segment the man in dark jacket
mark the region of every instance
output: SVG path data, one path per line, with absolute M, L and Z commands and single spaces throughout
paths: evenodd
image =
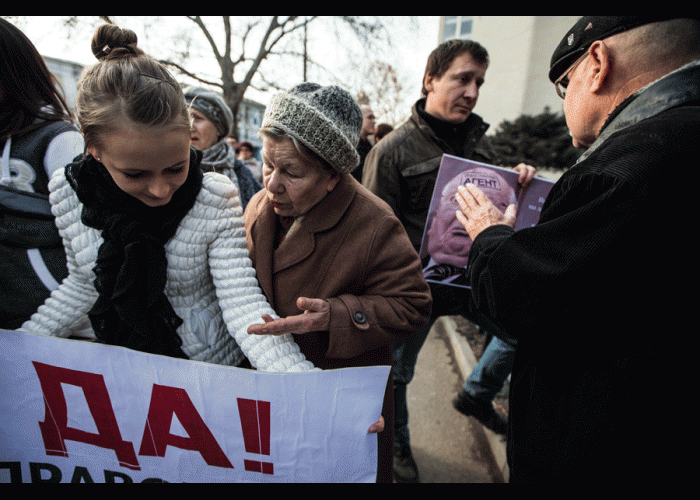
M 473 113 L 489 62 L 487 50 L 477 42 L 469 40 L 450 40 L 437 47 L 429 56 L 423 79 L 423 97 L 413 107 L 410 119 L 385 137 L 370 150 L 365 161 L 362 184 L 389 204 L 403 224 L 414 248 L 419 252 L 433 192 L 442 156 L 446 154 L 493 164 L 493 155 L 484 135 L 489 126 L 478 114 Z M 410 450 L 406 396 L 407 385 L 411 381 L 418 354 L 434 321 L 441 315 L 467 313 L 452 286 L 430 283 L 433 297 L 433 311 L 430 323 L 407 340 L 396 344 L 394 351 L 394 379 L 396 410 L 394 471 L 397 482 L 418 482 L 418 471 Z M 494 430 L 505 432 L 505 418 L 494 411 L 491 399 L 477 400 L 465 394 L 459 401 L 459 411 L 474 416 Z M 534 168 L 522 164 L 517 167 L 521 175 L 519 180 L 524 186 L 534 175 Z M 492 358 L 509 357 L 512 353 L 512 346 L 503 343 L 502 355 Z M 468 315 L 470 320 L 483 324 L 476 316 Z M 503 382 L 509 374 L 504 371 Z
M 403 223 L 415 249 L 419 251 L 433 191 L 442 155 L 446 154 L 488 163 L 493 159 L 491 149 L 483 137 L 489 126 L 481 117 L 471 111 L 476 104 L 480 87 L 483 82 L 488 65 L 488 53 L 476 41 L 452 40 L 441 45 L 430 57 L 437 60 L 431 65 L 441 69 L 440 78 L 432 78 L 423 89 L 423 97 L 414 104 L 409 120 L 390 133 L 367 154 L 362 183 L 389 204 Z M 468 94 L 451 104 L 447 94 L 432 84 L 433 80 L 446 81 L 453 75 L 444 75 L 453 66 L 455 74 L 464 73 L 465 88 L 470 87 Z M 464 63 L 451 66 L 456 57 L 463 59 Z
M 517 350 L 511 377 L 508 440 L 508 458 L 511 482 L 586 482 L 670 480 L 669 475 L 680 476 L 685 443 L 673 436 L 691 375 L 694 349 L 682 346 L 692 312 L 689 295 L 678 280 L 692 275 L 692 260 L 683 257 L 691 239 L 683 238 L 691 229 L 696 183 L 692 181 L 700 153 L 700 22 L 693 20 L 628 17 L 584 17 L 569 31 L 553 54 L 549 77 L 564 100 L 564 112 L 575 145 L 587 151 L 550 191 L 537 226 L 513 232 L 513 210 L 501 213 L 471 185 L 458 198 L 465 216 L 460 219 L 474 241 L 470 253 L 471 307 L 489 316 L 499 327 L 494 334 L 517 339 Z

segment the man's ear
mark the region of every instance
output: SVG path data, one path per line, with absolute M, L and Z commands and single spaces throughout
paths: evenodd
M 424 80 L 423 85 L 427 93 L 433 91 L 433 86 L 432 84 L 434 77 L 431 73 L 426 73 L 424 77 Z
M 591 78 L 590 83 L 590 91 L 597 94 L 603 88 L 605 84 L 609 82 L 609 78 L 611 67 L 611 53 L 609 48 L 601 39 L 592 44 L 589 50 L 590 67 L 587 74 Z

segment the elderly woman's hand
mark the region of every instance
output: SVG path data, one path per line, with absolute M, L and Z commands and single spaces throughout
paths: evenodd
M 462 211 L 456 211 L 456 217 L 464 227 L 472 240 L 476 239 L 479 233 L 488 227 L 493 225 L 504 224 L 514 227 L 516 216 L 516 209 L 514 204 L 509 205 L 504 213 L 500 212 L 498 209 L 480 189 L 470 183 L 465 186 L 459 186 L 456 196 L 456 199 Z
M 521 163 L 512 169 L 519 173 L 518 182 L 522 187 L 526 187 L 531 181 L 534 177 L 536 173 L 535 167 L 522 163 Z
M 268 315 L 262 316 L 265 323 L 252 325 L 247 330 L 248 334 L 263 335 L 281 335 L 291 333 L 301 334 L 316 331 L 321 331 L 328 330 L 330 325 L 330 305 L 326 300 L 301 297 L 297 298 L 297 307 L 305 312 L 301 314 L 275 320 Z

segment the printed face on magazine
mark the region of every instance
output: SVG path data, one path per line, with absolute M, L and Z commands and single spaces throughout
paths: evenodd
M 443 189 L 442 196 L 428 231 L 428 252 L 434 261 L 439 264 L 449 264 L 460 267 L 466 267 L 468 260 L 468 256 L 472 241 L 464 228 L 455 215 L 460 208 L 455 198 L 455 194 L 459 185 L 465 185 L 470 182 L 481 189 L 501 211 L 505 211 L 508 205 L 516 202 L 515 190 L 498 173 L 486 168 L 475 167 L 461 173 L 448 182 Z

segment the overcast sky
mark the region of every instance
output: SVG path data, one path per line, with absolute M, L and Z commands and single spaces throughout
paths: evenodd
M 396 68 L 403 80 L 408 108 L 419 96 L 421 79 L 427 57 L 437 44 L 439 16 L 427 16 L 410 18 L 399 16 L 385 19 L 395 47 L 379 56 Z M 57 16 L 37 16 L 33 17 L 21 17 L 17 24 L 33 42 L 42 55 L 73 61 L 85 65 L 90 65 L 96 62 L 90 51 L 89 42 L 92 32 L 75 30 L 73 36 L 68 40 Z M 315 37 L 315 45 L 309 48 L 311 55 L 330 67 L 335 74 L 342 79 L 343 71 L 350 71 L 348 58 L 365 59 L 374 55 L 362 53 L 362 46 L 355 50 L 352 43 L 344 44 L 339 48 L 333 38 L 322 34 Z M 167 47 L 156 47 L 160 40 L 152 35 L 137 32 L 141 24 L 134 21 L 134 26 L 125 26 L 131 24 L 126 16 L 115 16 L 115 19 L 125 27 L 133 28 L 139 37 L 140 46 L 151 55 L 164 57 L 167 53 Z M 180 16 L 173 16 L 168 22 L 173 22 L 173 32 L 184 29 L 200 31 L 194 24 Z M 266 104 L 272 94 L 261 94 L 252 90 L 245 96 Z M 290 78 L 296 78 L 300 81 L 301 63 L 290 72 Z M 317 74 L 315 79 L 320 80 L 324 78 L 321 74 Z M 317 81 L 326 85 L 332 82 Z M 345 55 L 349 48 L 352 55 Z

